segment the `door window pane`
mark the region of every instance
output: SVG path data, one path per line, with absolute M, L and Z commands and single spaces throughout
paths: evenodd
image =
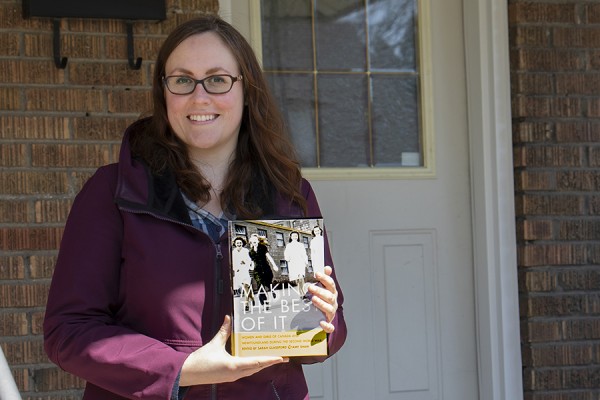
M 262 19 L 261 23 L 263 50 L 263 67 L 267 70 L 313 70 L 313 38 L 311 2 L 307 0 L 278 0 L 276 1 L 263 1 L 261 7 Z
M 379 71 L 383 70 L 394 71 L 416 72 L 416 40 L 415 36 L 416 0 L 371 0 L 368 17 L 370 66 L 372 70 Z
M 308 73 L 300 74 L 290 73 L 292 74 L 270 73 L 266 72 L 266 78 L 270 85 L 274 95 L 279 101 L 281 105 L 281 109 L 289 128 L 292 133 L 292 140 L 300 157 L 300 161 L 303 166 L 313 166 L 317 164 L 318 152 L 317 137 L 315 129 L 315 101 L 313 75 Z
M 320 129 L 320 167 L 367 167 L 370 163 L 370 156 L 369 133 L 367 119 L 367 80 L 365 74 L 324 74 L 318 76 L 317 83 L 319 94 L 319 116 L 318 121 Z
M 364 0 L 343 0 L 341 1 L 315 1 L 315 9 L 314 18 L 315 28 L 316 62 L 317 70 L 344 71 L 366 71 L 365 32 L 365 21 L 364 16 L 365 4 Z
M 417 85 L 418 81 L 414 75 L 401 76 L 375 75 L 372 78 L 372 95 L 373 103 L 371 113 L 372 117 L 374 156 L 373 164 L 380 167 L 403 166 L 408 166 L 416 164 L 409 159 L 419 154 L 421 148 L 419 130 Z

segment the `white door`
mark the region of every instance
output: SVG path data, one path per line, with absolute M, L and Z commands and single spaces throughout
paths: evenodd
M 311 180 L 321 205 L 329 235 L 338 276 L 345 295 L 344 309 L 348 327 L 348 342 L 338 355 L 326 364 L 307 367 L 312 399 L 476 400 L 478 391 L 470 196 L 467 110 L 461 0 L 432 1 L 431 24 L 435 158 L 435 177 L 423 179 L 322 181 Z
M 352 180 L 327 180 L 311 179 L 323 211 L 339 279 L 345 294 L 344 310 L 349 330 L 347 343 L 337 355 L 323 364 L 305 367 L 312 399 L 396 399 L 493 400 L 522 398 L 512 187 L 506 12 L 505 0 L 431 0 L 430 18 L 432 98 L 435 156 L 434 177 L 419 179 L 370 180 L 361 175 Z M 220 13 L 241 29 L 253 43 L 260 35 L 260 28 L 250 21 L 260 20 L 255 1 L 220 0 Z

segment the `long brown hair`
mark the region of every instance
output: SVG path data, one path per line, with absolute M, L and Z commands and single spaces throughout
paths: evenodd
M 273 211 L 273 194 L 278 192 L 299 206 L 306 214 L 306 202 L 300 192 L 301 178 L 300 166 L 277 104 L 269 89 L 258 61 L 250 45 L 235 28 L 215 15 L 206 15 L 183 23 L 174 29 L 162 45 L 156 61 L 153 79 L 153 113 L 144 133 L 132 136 L 131 144 L 134 155 L 140 157 L 147 163 L 154 174 L 160 174 L 167 170 L 173 171 L 180 188 L 193 200 L 205 202 L 210 199 L 210 184 L 194 165 L 189 157 L 186 145 L 173 133 L 168 120 L 163 81 L 166 61 L 175 48 L 184 40 L 193 35 L 208 32 L 215 32 L 231 50 L 240 68 L 244 93 L 245 103 L 235 156 L 230 166 L 221 197 L 222 207 L 242 218 L 256 218 Z

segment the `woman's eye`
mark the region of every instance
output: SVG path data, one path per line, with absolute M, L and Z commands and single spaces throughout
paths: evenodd
M 192 79 L 188 77 L 178 77 L 175 83 L 179 85 L 187 85 L 191 83 L 192 83 Z
M 214 76 L 209 79 L 209 80 L 211 84 L 221 84 L 226 83 L 226 79 L 224 77 L 220 76 Z

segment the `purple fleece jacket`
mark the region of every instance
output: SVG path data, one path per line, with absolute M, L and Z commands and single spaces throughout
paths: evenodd
M 44 323 L 45 349 L 51 360 L 65 370 L 87 381 L 84 400 L 136 399 L 169 399 L 186 356 L 212 339 L 226 315 L 232 312 L 231 295 L 226 289 L 231 282 L 227 272 L 229 239 L 224 235 L 217 245 L 206 235 L 192 226 L 173 176 L 151 176 L 143 163 L 131 157 L 127 137 L 140 131 L 141 121 L 128 128 L 123 141 L 119 163 L 101 167 L 85 185 L 76 198 L 67 222 L 49 294 Z M 230 383 L 190 387 L 184 399 L 287 399 L 308 399 L 308 391 L 301 364 L 319 362 L 326 358 L 306 357 L 268 368 L 252 376 Z M 336 331 L 328 336 L 329 356 L 335 354 L 346 340 L 346 327 L 343 314 L 343 296 L 338 284 L 338 310 L 333 322 Z M 308 182 L 303 180 L 302 191 L 308 203 L 308 217 L 320 217 L 320 211 L 314 194 Z M 274 204 L 277 216 L 300 217 L 301 211 L 279 196 Z M 326 265 L 333 266 L 329 249 L 326 243 Z

